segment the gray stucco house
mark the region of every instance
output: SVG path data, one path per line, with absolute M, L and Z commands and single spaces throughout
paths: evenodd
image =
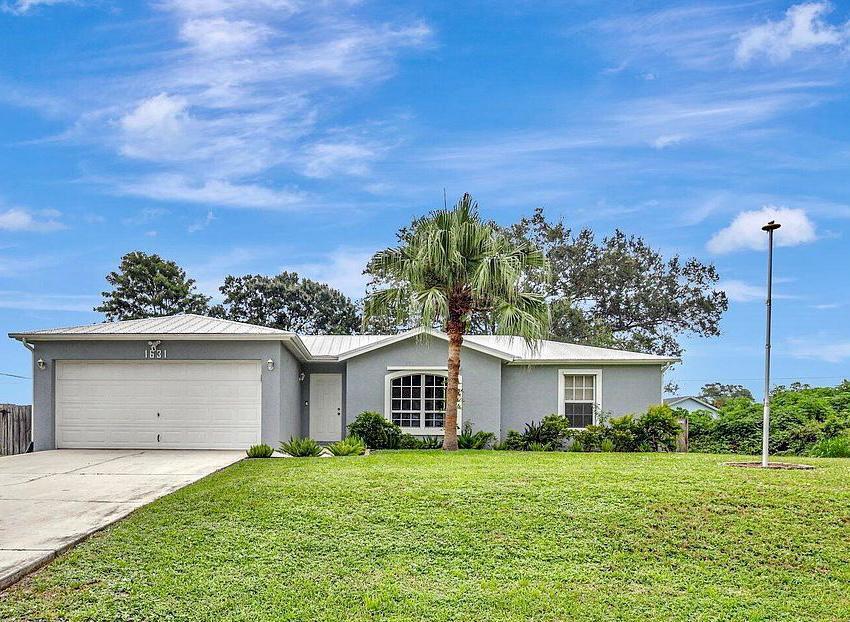
M 174 316 L 9 334 L 33 351 L 33 432 L 35 449 L 72 448 L 244 448 L 261 441 L 273 445 L 292 436 L 310 436 L 322 442 L 343 438 L 346 426 L 363 410 L 379 411 L 413 435 L 442 434 L 447 350 L 446 334 L 416 330 L 396 335 L 308 336 L 252 325 L 194 315 Z M 590 424 L 600 411 L 616 415 L 641 412 L 662 401 L 663 371 L 678 359 L 666 357 L 547 341 L 532 349 L 519 337 L 467 336 L 463 345 L 461 377 L 461 421 L 503 437 L 511 429 L 521 430 L 525 423 L 558 412 L 578 428 Z

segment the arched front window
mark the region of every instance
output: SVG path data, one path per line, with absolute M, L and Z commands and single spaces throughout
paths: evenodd
M 446 374 L 436 371 L 414 372 L 403 371 L 387 375 L 387 408 L 385 416 L 409 433 L 429 434 L 438 432 L 443 428 L 446 406 Z

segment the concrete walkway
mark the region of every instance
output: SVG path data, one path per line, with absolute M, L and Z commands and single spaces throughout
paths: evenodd
M 95 532 L 126 516 L 133 510 L 231 464 L 246 456 L 240 451 L 174 450 L 55 450 L 0 458 L 0 591 Z

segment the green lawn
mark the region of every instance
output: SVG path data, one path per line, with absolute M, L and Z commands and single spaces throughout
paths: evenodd
M 140 510 L 0 596 L 0 620 L 470 620 L 850 620 L 850 460 L 812 460 L 815 471 L 763 471 L 719 466 L 726 457 L 706 455 L 523 453 L 485 451 L 445 455 L 441 452 L 387 452 L 359 458 L 259 460 L 242 462 Z

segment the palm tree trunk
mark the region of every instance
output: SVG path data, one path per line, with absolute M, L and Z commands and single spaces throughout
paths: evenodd
M 457 412 L 459 393 L 459 376 L 461 357 L 461 349 L 463 338 L 463 322 L 458 319 L 450 319 L 447 323 L 447 331 L 449 339 L 448 348 L 448 359 L 447 363 L 448 373 L 446 396 L 446 412 L 444 424 L 444 434 L 443 449 L 447 451 L 454 451 L 458 449 L 457 430 Z

